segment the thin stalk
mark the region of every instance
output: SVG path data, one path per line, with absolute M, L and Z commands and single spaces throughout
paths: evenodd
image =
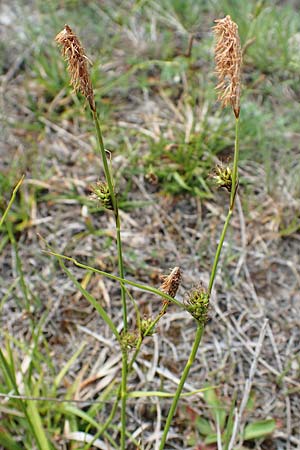
M 216 252 L 211 273 L 209 282 L 208 291 L 209 296 L 212 290 L 217 270 L 217 268 L 220 256 L 224 241 L 233 211 L 235 199 L 236 194 L 238 185 L 237 180 L 238 182 L 238 168 L 239 146 L 239 118 L 237 116 L 235 126 L 235 143 L 234 158 L 232 174 L 232 183 L 230 201 L 230 205 L 229 209 L 223 228 L 218 246 Z
M 208 289 L 208 294 L 210 295 L 212 290 L 217 270 L 218 263 L 228 227 L 233 211 L 235 198 L 237 190 L 238 170 L 239 142 L 239 117 L 236 117 L 235 138 L 235 142 L 234 159 L 232 177 L 232 184 L 229 209 L 223 228 L 218 246 L 216 252 L 211 272 Z M 192 349 L 188 360 L 186 364 L 181 377 L 172 403 L 170 408 L 160 444 L 159 450 L 163 450 L 166 442 L 168 433 L 175 413 L 180 396 L 191 367 L 194 362 L 201 340 L 205 326 L 202 323 L 198 323 L 197 331 L 195 337 Z
M 215 278 L 217 270 L 217 268 L 220 256 L 223 245 L 227 230 L 232 214 L 232 209 L 229 209 L 223 228 L 219 242 L 216 252 L 213 264 L 209 282 L 208 289 L 208 294 L 210 295 L 211 293 Z
M 235 141 L 234 158 L 232 176 L 232 184 L 230 202 L 230 209 L 233 210 L 234 204 L 238 183 L 238 169 L 239 149 L 239 117 L 240 116 L 236 117 L 235 128 Z
M 112 409 L 109 416 L 105 422 L 100 430 L 95 434 L 93 441 L 88 444 L 83 450 L 88 450 L 95 440 L 105 432 L 111 423 L 115 416 L 119 402 L 122 392 L 122 387 L 123 379 L 118 388 L 116 398 Z M 161 310 L 153 322 L 150 324 L 145 333 L 146 336 L 151 332 L 161 318 L 165 314 L 167 309 L 169 305 L 168 302 L 164 302 L 163 306 L 162 306 Z M 127 369 L 128 375 L 131 371 L 134 363 L 140 351 L 143 340 L 141 336 L 137 343 L 135 351 L 128 365 Z M 162 293 L 166 296 L 167 294 Z M 162 292 L 161 290 L 157 292 Z
M 126 428 L 126 412 L 127 390 L 127 375 L 128 365 L 127 352 L 126 350 L 122 350 L 122 370 L 121 391 L 121 440 L 120 442 L 121 450 L 125 450 Z
M 166 423 L 160 443 L 159 450 L 163 450 L 166 442 L 168 433 L 172 422 L 173 417 L 176 411 L 177 405 L 186 380 L 189 373 L 191 367 L 194 362 L 197 352 L 198 348 L 200 344 L 204 329 L 204 325 L 199 323 L 197 327 L 195 338 L 191 352 L 182 374 L 173 400 L 169 411 Z
M 123 394 L 124 390 L 123 383 L 123 377 L 121 383 L 118 389 L 116 399 L 110 414 L 108 418 L 100 430 L 96 434 L 94 439 L 92 443 L 100 436 L 103 434 L 111 423 L 116 413 L 118 404 L 121 397 L 122 400 L 126 397 Z M 141 336 L 137 343 L 137 345 L 134 353 L 127 368 L 128 373 L 130 373 L 133 367 L 133 365 L 140 351 L 143 340 Z M 160 313 L 155 320 L 148 328 L 146 331 L 146 334 L 152 330 L 155 326 L 164 313 L 163 310 L 167 308 L 168 304 L 165 303 Z M 125 442 L 120 444 L 125 446 Z M 123 414 L 123 408 L 120 413 Z M 126 358 L 126 364 L 127 362 L 127 356 Z M 121 419 L 121 423 L 123 423 L 122 421 Z
M 165 314 L 168 306 L 170 305 L 166 301 L 163 305 L 161 310 L 153 322 L 150 324 L 145 333 L 145 336 L 149 335 L 163 315 Z M 131 372 L 134 363 L 138 355 L 143 341 L 143 337 L 140 337 L 137 343 L 135 351 L 130 362 L 128 366 L 128 372 Z
M 97 437 L 99 437 L 105 431 L 112 421 L 116 413 L 118 404 L 120 399 L 122 395 L 122 386 L 123 380 L 122 380 L 117 392 L 117 396 L 113 407 L 109 417 L 103 426 L 101 430 L 97 433 Z M 140 337 L 137 343 L 137 345 L 134 353 L 127 368 L 128 372 L 129 373 L 130 373 L 133 367 L 133 365 L 140 351 L 143 340 L 143 339 L 144 338 Z M 153 329 L 160 319 L 165 313 L 168 306 L 169 306 L 167 302 L 165 302 L 160 312 L 153 322 L 149 326 L 146 331 L 146 335 L 153 330 Z
M 96 111 L 92 111 L 94 121 L 97 135 L 98 145 L 102 159 L 106 180 L 108 185 L 109 191 L 113 206 L 115 218 L 116 225 L 117 239 L 118 263 L 119 272 L 120 278 L 124 278 L 124 270 L 121 238 L 119 213 L 116 195 L 115 195 L 113 183 L 108 164 L 101 131 L 99 119 Z M 126 296 L 126 291 L 123 285 L 121 283 L 121 298 L 122 302 L 123 322 L 123 327 L 125 333 L 128 329 L 127 313 Z
M 93 444 L 107 429 L 113 420 L 116 413 L 120 397 L 121 390 L 121 386 L 119 386 L 118 393 L 115 401 L 109 416 L 105 422 L 102 427 L 94 436 L 93 440 L 86 445 L 83 449 L 84 450 L 89 450 Z
M 117 276 L 81 263 L 74 258 L 63 255 L 55 252 L 51 250 L 47 250 L 46 253 L 55 257 L 67 260 L 71 262 L 76 266 L 90 271 L 96 273 L 97 273 L 110 279 L 116 280 L 120 283 L 127 284 L 134 287 L 138 288 L 144 291 L 152 293 L 161 297 L 177 305 L 178 307 L 183 308 L 183 304 L 179 301 L 162 291 L 153 287 L 145 285 L 123 278 Z
M 10 200 L 0 220 L 0 228 L 1 228 L 12 205 L 16 196 L 18 190 L 22 183 L 24 179 L 25 175 L 22 175 L 22 176 L 13 190 L 13 192 Z
M 96 111 L 92 110 L 93 117 L 97 134 L 98 146 L 102 158 L 105 175 L 114 211 L 116 228 L 118 260 L 118 266 L 120 278 L 124 279 L 124 269 L 122 249 L 120 221 L 119 212 L 116 195 L 115 195 L 113 183 L 108 164 L 101 131 L 99 119 Z M 125 450 L 126 426 L 126 410 L 127 388 L 127 373 L 128 367 L 127 352 L 122 351 L 122 370 L 121 393 L 121 450 Z M 126 300 L 126 292 L 124 284 L 120 283 L 121 291 L 121 296 L 123 320 L 123 332 L 126 333 L 128 329 L 127 309 Z

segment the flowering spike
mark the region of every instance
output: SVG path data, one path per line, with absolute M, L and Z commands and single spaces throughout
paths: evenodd
M 231 104 L 236 118 L 238 118 L 240 113 L 240 97 L 241 75 L 242 54 L 237 24 L 230 19 L 232 18 L 228 15 L 222 19 L 215 20 L 216 25 L 213 28 L 217 40 L 215 48 L 215 56 L 216 68 L 218 79 L 218 83 L 216 88 L 218 92 L 218 99 L 223 107 Z
M 94 96 L 91 80 L 88 69 L 88 59 L 80 42 L 76 35 L 68 25 L 65 25 L 64 29 L 55 37 L 55 41 L 62 47 L 61 50 L 63 56 L 68 63 L 68 71 L 71 78 L 70 83 L 76 92 L 81 92 L 88 101 L 92 111 L 96 111 Z
M 204 288 L 201 284 L 194 288 L 186 294 L 186 297 L 184 301 L 186 309 L 199 323 L 206 324 L 210 297 L 208 292 Z
M 130 330 L 132 331 L 123 332 L 121 335 L 121 346 L 123 350 L 127 352 L 129 350 L 136 347 L 138 340 L 138 334 L 137 330 Z
M 105 182 L 98 181 L 95 185 L 91 185 L 90 188 L 91 192 L 90 198 L 94 200 L 98 200 L 100 203 L 105 209 L 112 210 L 114 209 L 111 197 L 107 183 Z
M 169 275 L 165 275 L 161 276 L 161 280 L 163 281 L 162 285 L 160 286 L 160 290 L 165 293 L 174 298 L 175 298 L 178 289 L 180 284 L 181 278 L 181 271 L 179 267 L 175 267 L 170 273 Z
M 147 336 L 151 336 L 155 333 L 154 324 L 153 326 L 154 321 L 150 318 L 145 318 L 141 320 L 140 325 L 140 332 L 142 339 Z M 152 328 L 147 332 L 147 331 L 151 325 L 152 326 L 154 327 Z
M 228 166 L 225 167 L 221 165 L 217 165 L 214 171 L 213 178 L 218 187 L 225 188 L 230 192 L 231 192 L 232 184 L 232 171 L 230 167 Z

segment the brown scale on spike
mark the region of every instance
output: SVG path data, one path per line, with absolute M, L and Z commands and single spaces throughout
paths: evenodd
M 181 271 L 179 267 L 175 267 L 170 273 L 169 275 L 165 275 L 161 276 L 161 280 L 164 282 L 162 284 L 159 289 L 173 298 L 175 298 L 178 289 L 181 281 Z
M 62 47 L 61 50 L 63 56 L 68 63 L 68 71 L 71 78 L 70 83 L 76 92 L 82 93 L 89 103 L 91 110 L 95 112 L 96 109 L 93 90 L 91 80 L 88 69 L 88 59 L 80 42 L 76 35 L 68 25 L 65 25 L 64 29 L 55 37 L 55 41 Z
M 230 19 L 232 18 L 228 15 L 222 19 L 215 20 L 216 24 L 213 28 L 217 41 L 215 48 L 215 54 L 216 70 L 218 78 L 218 84 L 216 88 L 218 92 L 218 99 L 221 103 L 223 107 L 231 105 L 237 119 L 239 117 L 240 109 L 241 70 L 242 58 L 242 54 L 237 24 Z

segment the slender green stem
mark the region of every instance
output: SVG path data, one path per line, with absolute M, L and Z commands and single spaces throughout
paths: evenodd
M 101 429 L 97 434 L 97 438 L 103 434 L 106 430 L 112 421 L 116 413 L 118 404 L 121 397 L 123 402 L 124 400 L 126 404 L 127 393 L 126 388 L 126 383 L 127 379 L 124 380 L 122 376 L 121 384 L 118 389 L 116 399 L 114 403 L 113 407 L 109 416 L 105 423 Z M 127 367 L 128 374 L 132 369 L 132 367 L 140 350 L 142 342 L 142 338 L 140 338 L 138 342 L 137 347 L 129 365 Z M 121 434 L 121 448 L 125 448 L 125 429 Z M 121 415 L 125 413 L 125 408 L 121 408 Z M 121 420 L 121 428 L 125 423 L 125 419 Z M 126 357 L 126 366 L 127 364 L 127 354 Z M 122 359 L 123 357 L 125 355 L 122 355 Z M 125 364 L 125 359 L 124 362 Z M 125 381 L 125 385 L 124 384 Z
M 83 449 L 83 450 L 87 450 L 91 448 L 92 445 L 98 438 L 100 436 L 105 432 L 111 423 L 116 413 L 120 397 L 121 390 L 121 386 L 119 386 L 118 393 L 116 398 L 109 416 L 101 428 L 94 436 L 93 440 L 86 445 Z
M 92 272 L 97 273 L 110 279 L 112 279 L 124 284 L 127 284 L 140 289 L 144 291 L 152 293 L 161 297 L 177 305 L 178 307 L 183 308 L 183 304 L 179 301 L 160 290 L 153 287 L 141 284 L 134 281 L 123 278 L 117 276 L 81 263 L 74 258 L 63 255 L 55 252 L 51 250 L 47 250 L 47 254 L 55 256 L 55 257 L 67 260 L 71 262 L 78 267 L 88 270 Z
M 160 444 L 159 450 L 163 450 L 166 442 L 168 433 L 172 422 L 173 417 L 176 411 L 177 405 L 186 380 L 189 373 L 191 367 L 194 362 L 197 352 L 198 348 L 200 344 L 204 329 L 204 325 L 199 323 L 197 329 L 192 349 L 189 357 L 184 369 L 173 400 L 170 408 Z
M 218 246 L 216 252 L 211 272 L 208 288 L 208 294 L 210 295 L 211 293 L 215 278 L 217 270 L 217 268 L 220 256 L 223 245 L 227 230 L 232 214 L 232 210 L 230 209 L 229 209 L 223 228 Z
M 230 202 L 230 209 L 233 210 L 235 197 L 237 189 L 238 183 L 238 169 L 239 149 L 239 117 L 236 117 L 235 126 L 235 141 L 234 158 L 232 176 L 232 184 Z
M 0 227 L 2 226 L 11 207 L 13 203 L 18 190 L 22 183 L 24 179 L 25 175 L 22 175 L 22 176 L 13 190 L 13 192 L 10 200 L 0 220 Z
M 19 254 L 17 242 L 15 236 L 13 232 L 13 225 L 11 222 L 7 222 L 6 225 L 7 232 L 13 249 L 15 254 L 16 263 L 16 267 L 20 282 L 20 287 L 24 298 L 26 311 L 29 312 L 30 310 L 30 299 L 29 290 L 25 280 L 24 272 L 22 262 L 22 260 Z M 30 318 L 30 322 L 34 327 L 34 323 L 31 318 Z M 31 316 L 29 313 L 29 317 L 32 317 Z
M 210 277 L 208 289 L 208 294 L 210 295 L 212 290 L 217 270 L 217 268 L 221 252 L 226 234 L 230 221 L 233 211 L 235 199 L 238 183 L 238 168 L 239 146 L 239 118 L 237 116 L 235 126 L 235 143 L 234 158 L 232 176 L 232 184 L 229 209 L 223 228 L 218 246 L 216 252 Z
M 232 185 L 229 210 L 225 221 L 218 246 L 216 252 L 211 272 L 208 289 L 208 294 L 210 295 L 212 290 L 217 270 L 218 263 L 228 227 L 233 211 L 238 182 L 238 167 L 239 145 L 239 118 L 236 116 L 235 141 L 234 159 L 232 177 Z M 204 325 L 199 322 L 193 345 L 189 358 L 185 366 L 172 403 L 170 408 L 160 444 L 159 450 L 163 450 L 166 442 L 168 433 L 175 413 L 180 396 L 191 367 L 194 361 L 200 344 L 204 329 Z
M 93 111 L 92 112 L 94 121 L 97 135 L 98 145 L 102 159 L 105 175 L 109 189 L 110 195 L 111 197 L 114 210 L 115 212 L 116 206 L 116 198 L 115 196 L 113 183 L 108 164 L 103 140 L 102 135 L 99 118 L 98 117 L 97 112 Z
M 96 111 L 92 111 L 94 121 L 97 135 L 98 142 L 98 146 L 102 158 L 105 175 L 109 190 L 110 196 L 112 201 L 114 212 L 116 225 L 117 239 L 118 262 L 119 270 L 119 274 L 121 278 L 124 278 L 124 270 L 121 238 L 119 213 L 116 195 L 115 194 L 114 187 L 111 175 L 108 164 L 101 131 L 99 119 Z M 121 283 L 121 298 L 122 302 L 123 322 L 123 327 L 125 333 L 128 329 L 127 316 L 126 291 L 123 285 Z
M 113 183 L 108 164 L 101 131 L 99 118 L 96 111 L 92 111 L 93 117 L 96 129 L 98 144 L 103 163 L 104 170 L 114 211 L 116 227 L 118 260 L 118 266 L 120 278 L 124 279 L 124 270 L 122 249 L 121 234 L 119 211 Z M 121 394 L 121 449 L 125 450 L 126 424 L 126 409 L 127 387 L 127 368 L 128 364 L 127 357 L 127 352 L 123 351 L 122 354 L 122 371 Z M 126 300 L 126 292 L 124 284 L 120 283 L 121 291 L 121 296 L 123 319 L 123 332 L 126 333 L 128 329 L 127 309 Z
M 123 379 L 119 386 L 114 404 L 109 416 L 104 424 L 100 430 L 96 434 L 94 438 L 93 442 L 106 431 L 108 427 L 111 423 L 116 413 L 118 404 L 121 397 L 122 391 L 122 387 Z M 150 324 L 145 333 L 147 336 L 153 329 L 158 322 L 165 313 L 168 306 L 170 305 L 166 301 L 163 305 L 161 310 L 153 322 Z M 127 368 L 128 374 L 131 372 L 134 363 L 140 351 L 143 340 L 141 336 L 137 343 L 137 345 L 134 353 Z
M 169 306 L 167 301 L 163 305 L 161 310 L 157 316 L 149 326 L 145 332 L 145 336 L 149 335 L 163 315 L 164 315 L 166 311 L 168 306 Z M 143 341 L 143 337 L 140 337 L 137 343 L 135 351 L 130 362 L 128 366 L 128 371 L 129 373 L 132 369 L 133 365 L 138 355 Z
M 121 450 L 125 450 L 126 449 L 125 445 L 126 433 L 126 412 L 127 390 L 127 379 L 128 363 L 127 352 L 126 350 L 122 350 L 122 370 L 121 391 L 121 439 L 120 444 Z
M 118 267 L 120 278 L 124 279 L 124 268 L 123 264 L 122 247 L 121 236 L 120 225 L 119 214 L 117 214 L 116 219 L 117 244 L 118 260 Z M 126 295 L 126 291 L 125 287 L 123 283 L 120 284 L 121 290 L 121 298 L 123 314 L 123 328 L 124 332 L 127 332 L 128 328 L 127 314 Z

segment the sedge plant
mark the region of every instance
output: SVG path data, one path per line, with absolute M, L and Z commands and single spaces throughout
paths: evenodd
M 94 92 L 88 68 L 88 59 L 78 38 L 69 26 L 65 25 L 64 29 L 56 36 L 55 40 L 61 47 L 63 57 L 67 60 L 70 77 L 70 83 L 76 91 L 80 92 L 85 98 L 91 111 L 95 127 L 97 139 L 97 148 L 101 158 L 105 176 L 105 181 L 97 182 L 92 188 L 93 195 L 104 208 L 113 212 L 115 221 L 119 275 L 121 290 L 121 301 L 123 316 L 123 332 L 119 334 L 104 310 L 98 310 L 103 319 L 108 323 L 119 341 L 122 353 L 122 379 L 115 405 L 121 398 L 121 432 L 120 445 L 121 449 L 125 449 L 126 421 L 127 377 L 139 352 L 144 337 L 151 335 L 157 323 L 165 313 L 168 306 L 175 296 L 180 282 L 181 275 L 180 268 L 175 267 L 170 274 L 164 277 L 159 295 L 166 294 L 161 310 L 155 319 L 141 320 L 137 311 L 138 330 L 128 331 L 127 307 L 122 248 L 120 218 L 117 197 L 115 191 L 115 185 L 104 145 L 98 112 L 96 108 Z M 114 405 L 111 416 L 102 428 L 103 432 L 113 419 L 116 408 Z M 128 360 L 128 349 L 135 347 L 135 351 L 130 362 Z M 71 275 L 61 261 L 61 265 L 70 278 Z M 96 306 L 91 297 L 85 294 L 88 299 Z
M 228 211 L 217 248 L 212 267 L 207 290 L 202 287 L 198 289 L 194 289 L 188 299 L 186 308 L 197 321 L 197 328 L 194 340 L 190 354 L 181 376 L 175 395 L 168 414 L 160 445 L 159 450 L 164 450 L 169 430 L 175 413 L 180 396 L 192 365 L 193 365 L 203 335 L 210 298 L 216 275 L 221 252 L 231 217 L 233 213 L 238 184 L 239 131 L 240 104 L 241 74 L 242 54 L 237 24 L 231 20 L 231 16 L 226 16 L 224 19 L 215 20 L 216 24 L 213 28 L 216 37 L 215 56 L 216 68 L 218 79 L 218 83 L 216 88 L 218 92 L 218 99 L 221 103 L 222 107 L 231 106 L 235 119 L 235 139 L 233 169 L 227 167 L 223 168 L 219 166 L 216 171 L 215 178 L 218 185 L 222 187 L 226 187 L 230 193 L 229 206 Z
M 113 180 L 104 146 L 99 117 L 96 107 L 95 101 L 94 92 L 88 68 L 88 59 L 82 46 L 77 36 L 67 24 L 64 29 L 57 35 L 55 39 L 62 49 L 62 54 L 68 62 L 68 70 L 71 78 L 70 82 L 75 91 L 80 92 L 86 99 L 90 108 L 95 125 L 97 140 L 97 148 L 102 160 L 106 180 L 102 185 L 102 190 L 106 189 L 106 208 L 113 210 L 115 219 L 118 257 L 119 276 L 124 279 L 124 270 L 122 250 L 120 217 L 117 199 L 115 192 Z M 122 401 L 121 418 L 121 447 L 125 448 L 126 410 L 126 394 L 128 362 L 127 359 L 127 353 L 122 347 L 122 373 L 121 396 Z M 122 282 L 121 285 L 121 296 L 123 319 L 123 331 L 126 335 L 128 328 L 126 296 L 126 291 Z
M 122 352 L 122 375 L 120 385 L 116 392 L 116 399 L 110 414 L 106 421 L 96 435 L 95 439 L 109 427 L 116 413 L 119 402 L 121 402 L 121 418 L 120 449 L 125 450 L 126 446 L 126 400 L 130 394 L 127 390 L 127 382 L 128 376 L 139 353 L 144 337 L 152 335 L 158 322 L 167 311 L 168 305 L 172 302 L 185 309 L 196 321 L 197 327 L 190 355 L 182 373 L 179 383 L 171 404 L 161 439 L 159 449 L 164 450 L 167 441 L 168 435 L 181 394 L 200 345 L 207 319 L 210 298 L 216 275 L 220 256 L 227 230 L 233 213 L 238 184 L 239 128 L 240 106 L 240 84 L 242 55 L 237 25 L 231 19 L 229 15 L 217 21 L 213 29 L 217 40 L 215 50 L 215 57 L 218 80 L 217 91 L 222 107 L 231 106 L 235 119 L 235 140 L 233 168 L 217 166 L 214 177 L 218 185 L 226 188 L 230 194 L 228 211 L 212 266 L 208 287 L 199 286 L 191 290 L 183 303 L 175 299 L 181 276 L 181 271 L 179 267 L 175 267 L 170 274 L 164 277 L 159 290 L 126 279 L 123 260 L 120 216 L 114 180 L 110 163 L 105 148 L 91 80 L 88 68 L 89 61 L 77 36 L 67 24 L 56 37 L 56 41 L 61 47 L 63 56 L 68 61 L 68 68 L 73 88 L 84 96 L 89 107 L 94 122 L 97 139 L 97 149 L 102 162 L 105 179 L 98 182 L 92 187 L 93 197 L 97 199 L 103 207 L 114 215 L 115 223 L 119 276 L 112 275 L 81 263 L 72 258 L 59 254 L 52 249 L 48 252 L 58 258 L 62 268 L 69 277 L 73 280 L 80 291 L 94 306 L 102 318 L 110 327 L 118 341 Z M 79 267 L 108 277 L 118 281 L 121 289 L 121 303 L 123 315 L 123 331 L 119 333 L 116 326 L 95 300 L 74 278 L 63 263 L 65 258 Z M 161 309 L 155 318 L 141 319 L 138 307 L 125 285 L 131 285 L 160 296 L 163 300 Z M 128 301 L 132 302 L 136 315 L 137 328 L 133 330 L 129 329 L 127 313 Z M 133 356 L 129 359 L 129 349 L 134 349 Z

